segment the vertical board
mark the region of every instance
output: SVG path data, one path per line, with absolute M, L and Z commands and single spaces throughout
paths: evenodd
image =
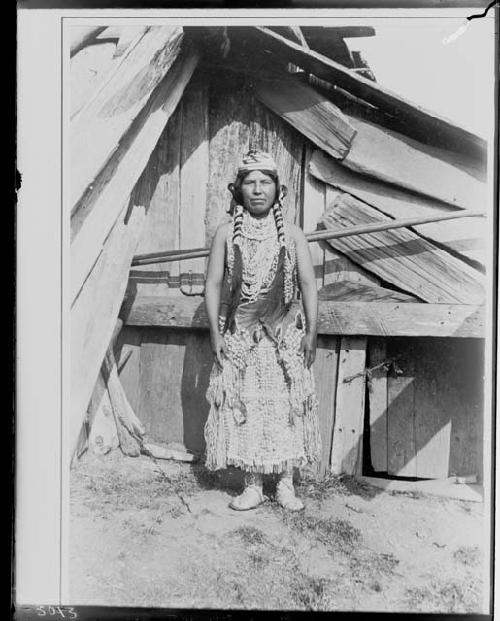
M 182 443 L 188 449 L 197 453 L 202 453 L 205 447 L 203 431 L 209 409 L 205 396 L 213 361 L 210 345 L 209 333 L 187 329 L 177 330 L 146 328 L 143 331 L 140 362 L 140 406 L 136 411 L 149 436 L 153 441 Z
M 353 475 L 362 473 L 362 447 L 364 412 L 365 391 L 366 337 L 342 337 L 340 346 L 335 418 L 331 460 L 331 473 Z
M 329 469 L 332 446 L 334 420 L 339 352 L 339 341 L 338 337 L 319 335 L 318 340 L 317 353 L 314 365 L 314 372 L 318 402 L 318 411 L 319 423 L 322 446 L 321 460 L 317 471 L 320 476 L 324 475 Z
M 304 196 L 302 214 L 303 229 L 306 234 L 317 230 L 317 224 L 325 209 L 325 199 L 326 185 L 313 177 L 308 171 L 308 163 L 312 155 L 313 150 L 310 145 L 306 145 L 306 152 L 304 178 Z M 318 290 L 324 285 L 324 269 L 325 253 L 323 245 L 318 242 L 311 242 L 309 246 L 313 263 L 316 280 L 316 285 Z
M 303 136 L 293 129 L 279 117 L 270 111 L 252 96 L 252 115 L 249 120 L 250 128 L 250 147 L 268 152 L 272 155 L 276 162 L 280 178 L 280 183 L 287 187 L 288 192 L 284 202 L 284 219 L 290 222 L 297 222 L 300 211 L 300 188 L 302 172 L 302 160 L 304 140 Z
M 241 154 L 248 150 L 249 146 L 250 97 L 242 84 L 240 88 L 229 88 L 227 79 L 222 80 L 212 79 L 210 86 L 209 107 L 209 178 L 207 194 L 206 223 L 206 244 L 210 244 L 218 225 L 228 217 L 226 213 L 230 205 L 231 196 L 227 188 L 228 184 L 234 180 Z
M 415 418 L 416 470 L 416 476 L 420 478 L 447 478 L 449 470 L 451 425 L 452 412 L 449 407 L 451 403 L 448 395 L 452 387 L 448 381 L 446 364 L 439 350 L 439 344 L 433 343 L 424 349 L 420 347 L 416 357 L 418 361 L 415 382 L 415 401 L 414 414 Z
M 400 356 L 396 362 L 403 373 L 399 375 L 392 372 L 388 374 L 388 388 L 387 427 L 388 473 L 392 475 L 410 477 L 415 477 L 417 472 L 416 467 L 416 444 L 414 423 L 415 405 L 414 407 L 416 368 L 415 357 L 412 351 L 409 341 L 406 345 L 401 345 L 395 350 Z
M 441 347 L 442 354 L 445 358 L 447 375 L 443 377 L 443 386 L 451 401 L 449 407 L 452 414 L 451 443 L 449 469 L 449 474 L 455 474 L 461 476 L 476 474 L 480 480 L 483 474 L 483 454 L 484 448 L 483 432 L 485 411 L 484 402 L 485 342 L 480 339 L 446 339 L 448 346 L 446 350 Z M 491 416 L 491 412 L 486 412 L 486 416 Z
M 136 202 L 147 205 L 147 214 L 145 228 L 139 244 L 138 254 L 144 254 L 179 249 L 180 245 L 179 220 L 180 198 L 180 146 L 182 131 L 182 104 L 179 104 L 167 124 L 154 150 L 138 184 Z M 130 278 L 131 292 L 137 295 L 180 295 L 179 261 L 140 266 L 132 269 Z
M 140 371 L 140 410 L 136 413 L 144 425 L 147 433 L 151 439 L 164 442 L 183 442 L 182 405 L 180 395 L 180 388 L 183 368 L 184 352 L 184 346 L 181 334 L 154 328 L 149 328 L 144 330 L 141 348 Z
M 124 326 L 121 331 L 118 337 L 115 349 L 119 377 L 127 398 L 134 412 L 138 413 L 140 405 L 140 388 L 139 384 L 140 376 L 140 362 L 142 335 L 143 331 L 141 328 L 130 327 Z
M 208 97 L 208 84 L 203 74 L 197 71 L 186 88 L 182 100 L 181 172 L 180 177 L 180 246 L 184 249 L 205 247 L 205 221 L 207 198 L 207 181 L 209 172 Z M 205 258 L 181 261 L 181 288 L 186 280 L 188 291 L 202 293 L 204 286 Z
M 389 356 L 402 355 L 397 363 L 404 373 L 398 377 L 390 374 L 388 378 L 388 473 L 394 475 L 436 479 L 454 475 L 462 476 L 482 474 L 483 387 L 484 343 L 477 339 L 424 338 L 420 339 L 401 339 L 387 340 L 387 352 Z
M 416 385 L 415 408 L 415 423 L 417 454 L 417 476 L 424 478 L 443 478 L 453 474 L 462 476 L 475 475 L 480 476 L 482 469 L 481 441 L 482 429 L 482 376 L 483 366 L 481 358 L 482 343 L 471 339 L 426 339 L 419 343 L 418 360 L 419 371 Z
M 251 148 L 269 151 L 275 159 L 280 173 L 280 182 L 288 187 L 288 193 L 284 203 L 284 216 L 287 221 L 297 222 L 300 208 L 302 154 L 304 141 L 303 137 L 257 101 L 245 81 L 237 78 L 231 81 L 214 75 L 210 83 L 209 116 L 210 154 L 208 196 L 206 219 L 206 240 L 209 245 L 218 225 L 227 218 L 226 212 L 230 205 L 231 197 L 226 185 L 234 181 L 239 161 L 244 153 Z
M 183 367 L 180 388 L 180 396 L 182 408 L 183 436 L 184 446 L 189 450 L 196 453 L 203 453 L 205 449 L 204 427 L 209 411 L 209 405 L 205 396 L 213 363 L 213 356 L 210 343 L 210 336 L 208 332 L 194 331 L 185 331 L 183 335 L 184 351 Z
M 371 462 L 373 470 L 377 472 L 387 472 L 387 402 L 388 398 L 387 387 L 387 371 L 382 367 L 372 371 L 368 392 L 369 406 L 370 436 L 370 450 Z M 373 338 L 369 340 L 368 351 L 370 369 L 382 363 L 386 358 L 386 347 L 385 340 L 380 338 Z

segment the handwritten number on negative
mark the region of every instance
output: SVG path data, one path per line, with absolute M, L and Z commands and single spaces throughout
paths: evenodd
M 46 606 L 38 606 L 36 610 L 38 616 L 43 617 L 47 616 L 50 617 L 58 617 L 66 619 L 77 619 L 78 615 L 73 607 Z

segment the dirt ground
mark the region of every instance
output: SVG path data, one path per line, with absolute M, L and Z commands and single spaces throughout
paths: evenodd
M 415 493 L 389 493 L 346 477 L 330 477 L 320 482 L 306 476 L 297 482 L 297 490 L 307 506 L 301 513 L 286 513 L 273 501 L 274 481 L 268 478 L 264 490 L 270 498 L 260 507 L 250 512 L 235 512 L 227 507 L 229 500 L 240 491 L 241 475 L 237 470 L 209 473 L 202 466 L 140 458 L 125 458 L 118 450 L 102 458 L 86 453 L 72 470 L 71 493 L 70 572 L 71 604 L 76 605 L 144 606 L 174 608 L 391 611 L 487 613 L 488 580 L 486 570 L 488 546 L 484 531 L 487 517 L 481 503 L 452 500 Z

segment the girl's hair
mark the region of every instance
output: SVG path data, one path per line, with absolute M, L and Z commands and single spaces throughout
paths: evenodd
M 284 267 L 286 250 L 282 206 L 282 201 L 287 191 L 285 186 L 280 186 L 278 176 L 272 171 L 262 170 L 261 172 L 269 176 L 274 180 L 276 187 L 276 192 L 272 209 L 275 221 L 280 248 L 275 276 L 266 295 L 266 299 L 259 302 L 257 311 L 260 321 L 265 322 L 268 317 L 279 314 L 284 305 Z M 243 265 L 240 246 L 241 240 L 241 233 L 244 211 L 241 188 L 244 178 L 250 173 L 246 172 L 238 175 L 234 183 L 228 186 L 233 198 L 229 212 L 233 215 L 233 233 L 232 240 L 234 260 L 230 296 L 224 328 L 224 332 L 228 331 L 235 332 L 235 314 L 241 298 Z

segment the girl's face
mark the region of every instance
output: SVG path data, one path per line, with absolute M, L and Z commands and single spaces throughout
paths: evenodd
M 243 205 L 250 213 L 256 217 L 266 216 L 273 204 L 276 196 L 276 184 L 272 177 L 260 171 L 251 171 L 243 180 L 241 186 L 241 191 L 243 199 Z

